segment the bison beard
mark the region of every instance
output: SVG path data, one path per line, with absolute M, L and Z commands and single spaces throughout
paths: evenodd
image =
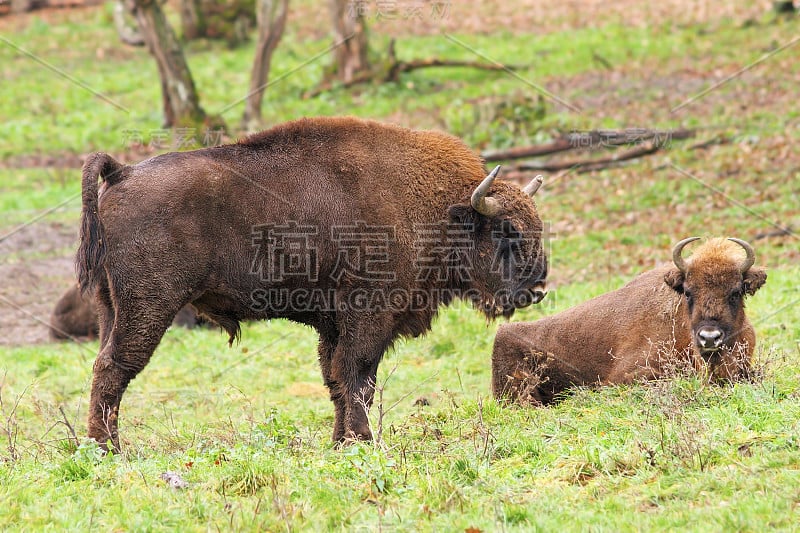
M 174 315 L 187 303 L 228 332 L 231 343 L 239 334 L 240 320 L 286 318 L 315 327 L 320 336 L 318 351 L 323 378 L 335 407 L 334 441 L 372 438 L 366 412 L 372 401 L 377 368 L 384 353 L 399 336 L 419 336 L 429 329 L 438 308 L 459 297 L 466 298 L 490 318 L 511 314 L 515 308 L 538 302 L 544 295 L 547 263 L 542 244 L 542 223 L 530 198 L 541 183 L 537 180 L 523 190 L 495 180 L 496 171 L 486 177 L 481 160 L 459 140 L 443 133 L 415 131 L 352 118 L 317 118 L 287 123 L 230 145 L 188 152 L 165 154 L 131 166 L 121 165 L 105 154 L 92 154 L 84 166 L 81 242 L 76 261 L 82 290 L 91 292 L 100 318 L 100 352 L 95 362 L 88 421 L 88 436 L 119 450 L 117 422 L 120 401 L 129 382 L 145 367 Z M 365 306 L 351 304 L 358 294 L 384 296 Z M 303 290 L 304 306 L 290 303 Z M 286 293 L 274 306 L 269 295 Z M 393 305 L 405 298 L 409 305 Z

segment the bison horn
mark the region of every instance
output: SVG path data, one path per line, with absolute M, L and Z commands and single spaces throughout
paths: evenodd
M 498 200 L 494 198 L 486 196 L 499 171 L 500 167 L 499 165 L 493 169 L 475 190 L 471 197 L 471 205 L 477 212 L 488 217 L 492 217 L 500 213 L 502 209 Z
M 543 182 L 543 178 L 542 175 L 536 175 L 533 179 L 523 190 L 528 196 L 533 197 L 541 186 Z
M 673 261 L 675 265 L 681 272 L 685 274 L 687 267 L 684 259 L 682 256 L 682 251 L 685 246 L 690 243 L 700 239 L 700 237 L 691 237 L 682 240 L 676 244 L 673 250 Z
M 755 262 L 755 254 L 754 250 L 750 244 L 743 240 L 736 238 L 729 238 L 727 239 L 738 244 L 745 250 L 746 254 L 746 258 L 740 267 L 741 272 L 744 273 L 748 271 L 752 267 Z

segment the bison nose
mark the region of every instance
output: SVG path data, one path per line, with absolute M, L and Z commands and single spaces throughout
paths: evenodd
M 538 281 L 531 289 L 532 299 L 532 303 L 536 304 L 540 302 L 544 299 L 548 292 L 544 281 Z
M 704 349 L 710 350 L 717 349 L 722 342 L 723 334 L 721 330 L 715 327 L 711 327 L 705 326 L 698 331 L 697 336 L 700 346 Z
M 514 293 L 510 303 L 516 308 L 521 308 L 538 303 L 546 296 L 547 292 L 546 288 L 543 282 L 538 282 L 531 287 L 518 290 Z

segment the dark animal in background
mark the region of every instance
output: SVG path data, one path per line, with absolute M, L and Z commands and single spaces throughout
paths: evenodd
M 58 301 L 51 316 L 50 323 L 50 337 L 54 340 L 90 340 L 97 338 L 99 330 L 98 317 L 93 300 L 90 296 L 81 292 L 78 285 L 73 285 Z M 189 329 L 206 324 L 188 304 L 180 310 L 173 320 L 173 325 L 184 327 Z
M 58 300 L 51 316 L 50 323 L 50 337 L 54 340 L 66 340 L 71 338 L 78 340 L 90 340 L 97 337 L 99 331 L 97 314 L 90 296 L 82 294 L 78 286 L 74 285 Z
M 496 336 L 492 358 L 492 386 L 495 397 L 536 404 L 549 404 L 570 387 L 628 383 L 636 380 L 661 378 L 668 370 L 688 361 L 697 370 L 707 366 L 712 380 L 720 381 L 733 380 L 747 375 L 756 340 L 753 328 L 745 315 L 744 297 L 755 293 L 767 280 L 764 268 L 753 267 L 755 256 L 752 246 L 742 240 L 714 238 L 702 244 L 689 259 L 683 260 L 682 249 L 697 237 L 683 240 L 673 248 L 674 266 L 665 266 L 643 273 L 620 289 L 600 296 L 557 314 L 529 323 L 501 324 Z
M 542 222 L 531 199 L 541 182 L 539 178 L 523 190 L 487 175 L 479 157 L 458 139 L 442 133 L 419 131 L 352 118 L 313 118 L 287 123 L 230 145 L 187 152 L 165 154 L 128 167 L 101 153 L 91 155 L 84 166 L 82 228 L 77 263 L 81 287 L 93 291 L 100 314 L 101 349 L 95 363 L 88 422 L 88 436 L 118 448 L 118 408 L 127 384 L 145 367 L 175 313 L 188 302 L 227 331 L 231 342 L 238 336 L 240 320 L 285 318 L 314 327 L 320 335 L 318 353 L 323 378 L 335 408 L 334 441 L 372 438 L 366 411 L 372 403 L 377 367 L 384 353 L 399 336 L 419 336 L 428 330 L 439 307 L 463 297 L 491 318 L 539 301 L 544 295 L 547 263 L 542 244 Z M 304 290 L 322 298 L 312 302 L 278 301 L 281 294 L 296 295 Z M 299 276 L 298 264 L 307 267 Z M 104 182 L 98 191 L 98 174 Z

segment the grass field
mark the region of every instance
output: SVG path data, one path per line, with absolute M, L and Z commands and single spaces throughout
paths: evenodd
M 319 81 L 325 58 L 289 74 L 330 44 L 325 32 L 299 16 L 291 23 L 273 61 L 273 79 L 287 75 L 266 92 L 265 125 L 307 115 L 351 114 L 455 133 L 478 150 L 544 142 L 561 132 L 598 128 L 698 128 L 697 137 L 626 165 L 595 172 L 548 176 L 536 202 L 549 228 L 550 294 L 540 305 L 518 312 L 512 320 L 535 320 L 622 285 L 637 273 L 669 259 L 672 243 L 689 235 L 742 237 L 752 243 L 769 276 L 766 286 L 747 303 L 759 340 L 756 365 L 763 372 L 753 381 L 720 388 L 691 375 L 656 383 L 578 391 L 557 406 L 544 409 L 505 407 L 490 398 L 490 355 L 495 328 L 464 303 L 444 310 L 426 337 L 399 342 L 379 368 L 379 395 L 370 418 L 380 441 L 336 449 L 329 440 L 334 417 L 316 360 L 316 335 L 311 329 L 282 321 L 245 325 L 241 343 L 230 348 L 217 330 L 169 330 L 152 361 L 127 391 L 121 414 L 122 456 L 102 456 L 95 444 L 82 440 L 96 343 L 34 343 L 16 321 L 25 319 L 41 332 L 56 294 L 68 285 L 80 211 L 79 170 L 81 155 L 101 148 L 131 162 L 167 149 L 174 135 L 161 129 L 156 69 L 147 52 L 118 44 L 107 6 L 0 20 L 0 70 L 0 328 L 4 343 L 0 344 L 0 531 L 168 530 L 633 531 L 645 530 L 751 531 L 800 529 L 800 259 L 797 233 L 775 230 L 800 227 L 800 124 L 798 19 L 775 19 L 765 8 L 758 17 L 740 16 L 753 2 L 701 17 L 675 0 L 674 22 L 645 23 L 625 15 L 623 0 L 584 25 L 574 6 L 555 7 L 535 29 L 522 12 L 503 27 L 475 25 L 455 7 L 445 32 L 407 30 L 399 20 L 374 33 L 375 50 L 385 50 L 389 36 L 397 35 L 400 56 L 477 59 L 469 47 L 494 59 L 525 66 L 517 76 L 464 69 L 421 70 L 399 83 L 335 91 L 307 101 L 297 97 Z M 252 52 L 201 41 L 186 48 L 205 109 L 217 112 L 244 95 Z M 56 72 L 60 70 L 123 107 L 108 104 Z M 160 478 L 165 471 L 179 474 L 189 487 L 175 489 Z M 222 114 L 235 130 L 244 106 L 239 103 Z M 536 86 L 546 88 L 574 110 L 541 95 Z M 295 8 L 308 15 L 314 5 L 301 1 Z M 711 138 L 720 141 L 699 149 L 691 145 Z M 20 47 L 50 64 L 55 71 L 20 51 Z

